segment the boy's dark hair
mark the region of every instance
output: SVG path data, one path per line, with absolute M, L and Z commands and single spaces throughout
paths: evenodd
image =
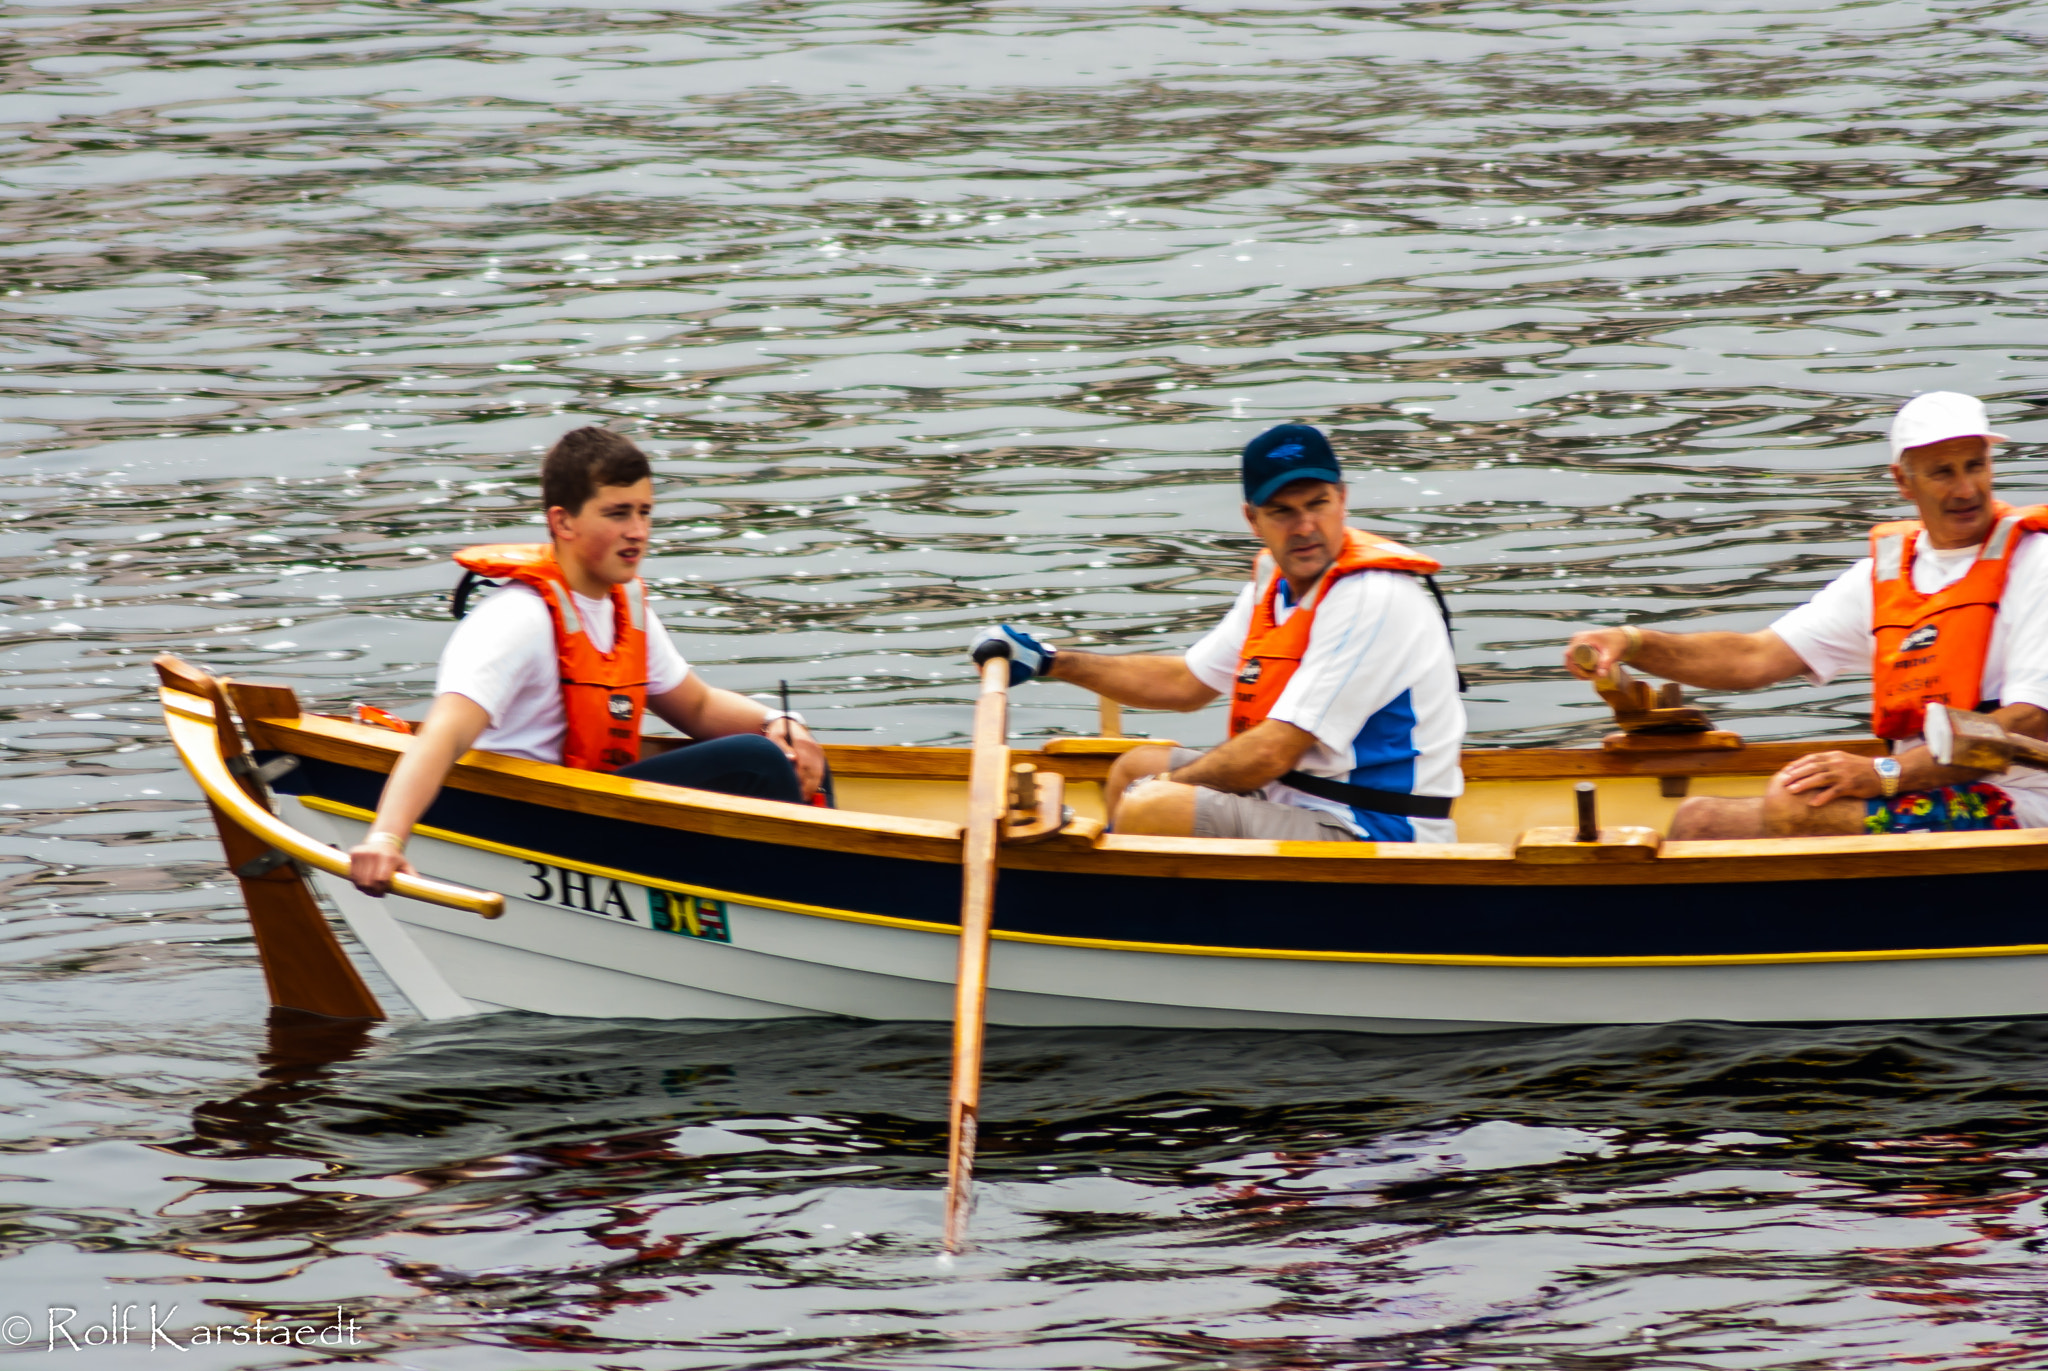
M 645 454 L 629 439 L 606 429 L 589 425 L 564 434 L 547 452 L 541 464 L 541 492 L 544 511 L 559 506 L 575 515 L 604 486 L 627 486 L 652 477 L 651 467 Z

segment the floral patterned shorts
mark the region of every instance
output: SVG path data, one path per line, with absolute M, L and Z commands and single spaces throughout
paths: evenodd
M 1866 832 L 1873 834 L 2018 829 L 2010 796 L 2003 790 L 1982 781 L 1898 794 L 1890 799 L 1867 800 Z

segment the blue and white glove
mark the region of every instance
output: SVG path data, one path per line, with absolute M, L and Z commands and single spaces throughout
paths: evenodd
M 1057 653 L 1057 649 L 1041 643 L 1027 633 L 1009 624 L 983 628 L 972 641 L 971 652 L 977 665 L 991 655 L 1007 655 L 1010 661 L 1010 685 L 1015 686 L 1047 673 Z M 1000 652 L 984 645 L 1001 644 L 1006 651 Z

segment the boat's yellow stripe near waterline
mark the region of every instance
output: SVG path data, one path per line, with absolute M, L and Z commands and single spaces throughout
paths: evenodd
M 1499 956 L 1475 954 L 1408 954 L 1270 949 L 1125 941 L 996 930 L 991 935 L 1000 941 L 1091 949 L 1177 955 L 1484 968 L 1554 968 L 1692 967 L 1866 962 L 2048 955 L 2048 944 L 1842 952 L 1588 957 Z M 780 900 L 673 881 L 569 859 L 427 825 L 415 825 L 414 832 L 428 838 L 612 880 L 738 904 L 864 924 L 957 936 L 958 926 Z M 373 811 L 316 796 L 294 796 L 301 803 L 314 810 L 367 823 L 375 817 Z

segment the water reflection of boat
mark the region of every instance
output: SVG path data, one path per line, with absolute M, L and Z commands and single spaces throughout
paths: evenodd
M 1100 824 L 1100 783 L 1124 739 L 1065 739 L 1013 757 L 1062 776 L 1074 816 L 1041 840 L 1002 848 L 989 1016 L 997 1023 L 1441 1031 L 1504 1026 L 1714 1019 L 1774 1023 L 2048 1014 L 2048 950 L 2029 897 L 2048 856 L 2040 831 L 1664 844 L 1657 835 L 1682 793 L 1759 794 L 1770 772 L 1815 743 L 1702 748 L 1471 750 L 1457 845 L 1282 843 L 1108 836 Z M 563 1015 L 740 1018 L 833 1014 L 875 1019 L 944 1020 L 951 1017 L 967 749 L 830 747 L 842 809 L 832 811 L 683 790 L 482 753 L 459 763 L 411 848 L 426 881 L 418 899 L 370 900 L 324 871 L 317 876 L 368 953 L 423 1016 L 447 1017 L 505 1006 Z M 245 884 L 296 880 L 285 854 L 330 871 L 364 828 L 404 735 L 301 711 L 287 689 L 223 683 L 168 661 L 162 702 L 174 742 L 211 800 Z M 1544 824 L 1570 815 L 1574 783 L 1591 780 L 1609 826 L 1591 843 Z M 229 699 L 276 795 L 276 816 L 259 806 L 262 786 L 208 696 Z

